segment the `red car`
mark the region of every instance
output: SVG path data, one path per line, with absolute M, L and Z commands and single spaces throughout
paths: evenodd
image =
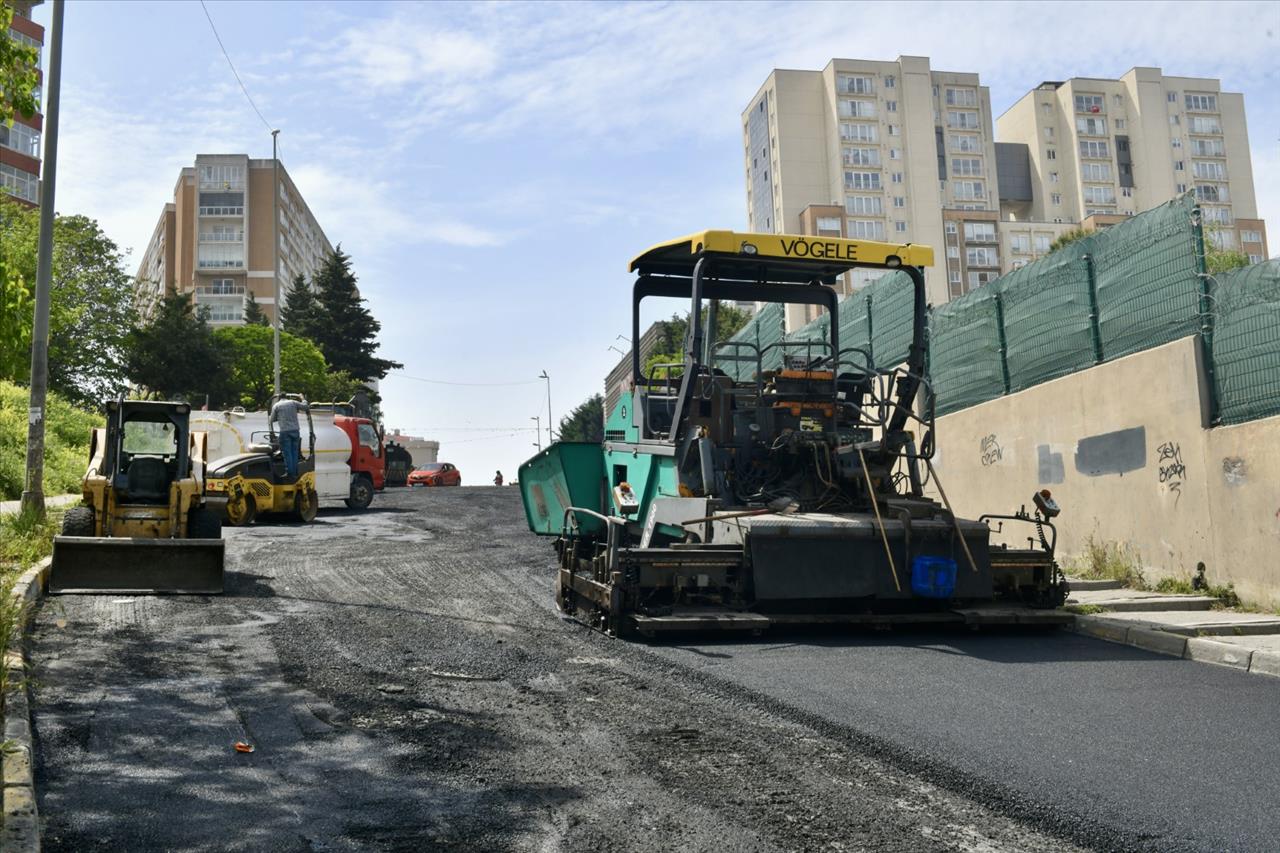
M 459 470 L 453 465 L 449 463 L 429 463 L 414 470 L 408 475 L 407 485 L 411 487 L 418 486 L 461 486 L 461 475 Z

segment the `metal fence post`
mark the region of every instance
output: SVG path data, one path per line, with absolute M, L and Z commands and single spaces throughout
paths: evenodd
M 1200 343 L 1206 378 L 1210 426 L 1220 423 L 1219 391 L 1213 353 L 1214 316 L 1212 287 L 1214 278 L 1208 273 L 1201 208 L 1197 204 L 1191 210 L 1192 235 L 1195 249 L 1196 272 L 1199 281 Z
M 876 365 L 874 350 L 873 335 L 874 327 L 872 315 L 873 301 L 869 287 L 865 299 L 867 326 L 867 350 L 869 358 L 873 367 Z
M 1005 395 L 1011 393 L 1011 384 L 1007 358 L 1007 348 L 1002 295 L 998 291 L 994 296 L 995 305 L 1000 359 L 1002 374 L 1002 379 Z
M 1082 256 L 1086 266 L 1086 271 L 1088 290 L 1090 327 L 1094 360 L 1095 364 L 1101 364 L 1104 359 L 1100 328 L 1100 314 L 1098 301 L 1095 264 L 1092 253 Z

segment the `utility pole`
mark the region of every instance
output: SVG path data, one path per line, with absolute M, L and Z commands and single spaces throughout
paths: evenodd
M 45 511 L 43 484 L 45 429 L 45 415 L 48 379 L 48 346 L 53 233 L 55 204 L 60 77 L 64 0 L 54 0 L 51 33 L 47 99 L 43 127 L 44 140 L 43 163 L 43 177 L 40 188 L 40 217 L 36 287 L 33 326 L 25 488 L 21 497 L 21 512 L 43 516 Z
M 548 445 L 554 442 L 554 438 L 552 434 L 552 426 L 551 391 L 550 378 L 544 368 L 540 374 L 539 378 L 546 380 L 547 386 L 548 420 Z
M 535 420 L 535 445 L 540 453 L 541 450 L 540 435 L 540 416 L 534 416 L 529 419 Z
M 273 335 L 273 377 L 274 397 L 278 399 L 281 394 L 281 363 L 280 359 L 281 297 L 279 255 L 279 188 L 278 129 L 271 131 L 273 143 L 273 279 L 274 286 Z

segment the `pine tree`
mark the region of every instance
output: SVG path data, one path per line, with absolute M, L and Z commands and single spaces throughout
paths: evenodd
M 184 397 L 190 400 L 202 400 L 207 393 L 215 398 L 220 397 L 219 383 L 222 370 L 221 350 L 214 340 L 206 318 L 207 310 L 195 311 L 188 295 L 171 293 L 163 299 L 149 323 L 130 332 L 126 340 L 126 368 L 129 379 L 136 384 L 164 398 Z
M 288 291 L 281 309 L 281 319 L 282 327 L 297 336 L 317 341 L 323 321 L 322 310 L 316 299 L 311 287 L 302 275 L 298 274 L 294 279 Z
M 270 325 L 266 316 L 256 300 L 251 293 L 246 293 L 244 312 L 243 316 L 245 324 L 266 326 Z
M 350 257 L 343 253 L 340 244 L 324 261 L 314 280 L 321 321 L 311 338 L 321 349 L 332 371 L 344 371 L 356 379 L 364 382 L 383 377 L 392 369 L 401 368 L 402 364 L 375 356 L 378 345 L 376 337 L 382 326 L 366 307 L 357 290 L 357 280 L 351 269 Z

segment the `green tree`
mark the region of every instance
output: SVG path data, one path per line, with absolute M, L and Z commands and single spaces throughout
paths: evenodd
M 602 442 L 604 425 L 603 398 L 600 394 L 595 394 L 578 406 L 567 416 L 561 419 L 559 426 L 559 440 L 564 441 L 591 442 L 598 443 Z
M 249 325 L 266 326 L 270 325 L 267 318 L 252 293 L 246 293 L 243 318 L 245 323 Z
M 322 310 L 322 321 L 311 339 L 317 343 L 331 368 L 345 372 L 362 381 L 383 378 L 392 369 L 401 368 L 402 364 L 374 355 L 378 347 L 376 336 L 382 327 L 366 307 L 357 289 L 357 279 L 351 269 L 351 260 L 338 245 L 325 259 L 314 278 L 317 298 Z
M 1204 239 L 1206 270 L 1210 275 L 1217 275 L 1249 265 L 1248 254 L 1236 248 L 1228 247 L 1223 244 L 1223 234 L 1230 233 L 1229 229 L 1216 223 L 1204 223 Z
M 130 331 L 126 343 L 127 356 L 125 362 L 128 378 L 147 393 L 170 399 L 177 398 L 200 401 L 208 394 L 212 402 L 221 400 L 225 393 L 222 380 L 222 356 L 207 320 L 207 310 L 195 311 L 188 295 L 171 293 L 160 302 L 151 321 Z
M 669 320 L 658 321 L 659 332 L 652 351 L 644 360 L 643 375 L 648 376 L 653 365 L 664 363 L 682 363 L 688 330 L 688 315 L 673 314 Z M 722 302 L 718 305 L 715 342 L 719 343 L 728 340 L 751 320 L 751 314 L 743 309 Z M 662 380 L 667 374 L 667 369 L 659 369 L 656 379 Z M 670 368 L 670 375 L 674 377 L 682 374 L 682 369 Z
M 120 390 L 124 379 L 124 340 L 132 324 L 133 279 L 123 268 L 123 254 L 92 219 L 78 214 L 55 218 L 50 301 L 49 386 L 74 404 L 94 407 Z M 36 274 L 39 221 L 38 211 L 0 198 L 0 377 L 25 382 L 28 378 L 31 340 L 32 298 Z
M 219 406 L 243 406 L 248 409 L 264 409 L 269 406 L 274 388 L 273 329 L 258 324 L 218 328 L 212 335 L 219 354 L 224 380 L 217 399 Z M 312 400 L 327 399 L 331 379 L 323 356 L 314 343 L 285 332 L 281 332 L 281 390 L 300 393 Z
M 281 309 L 281 320 L 282 328 L 297 336 L 315 341 L 323 324 L 323 312 L 315 297 L 311 287 L 302 275 L 298 274 L 293 280 Z
M 1059 235 L 1050 245 L 1050 252 L 1056 251 L 1072 243 L 1076 242 L 1089 236 L 1093 232 L 1080 227 L 1076 227 L 1068 230 Z
M 9 34 L 15 10 L 6 2 L 0 2 L 0 123 L 10 127 L 16 114 L 29 119 L 37 110 L 35 92 L 39 83 L 38 69 L 39 51 L 35 48 L 13 39 Z

